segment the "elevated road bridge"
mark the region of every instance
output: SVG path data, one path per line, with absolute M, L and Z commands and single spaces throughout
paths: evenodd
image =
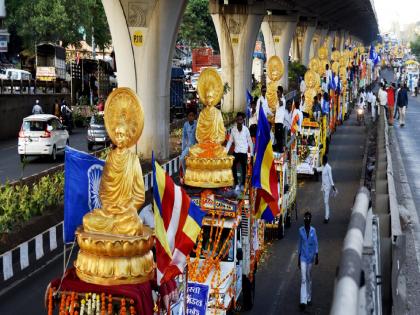
M 231 89 L 224 97 L 222 110 L 228 112 L 244 110 L 246 103 L 246 90 L 251 88 L 251 77 L 252 55 L 258 33 L 262 29 L 268 55 L 279 55 L 285 64 L 285 72 L 280 83 L 286 90 L 288 74 L 287 62 L 290 51 L 293 58 L 306 66 L 321 45 L 326 45 L 330 54 L 333 48 L 343 50 L 346 45 L 369 44 L 376 36 L 378 32 L 377 18 L 372 1 L 368 0 L 269 0 L 209 0 L 209 8 L 216 30 L 221 51 L 222 73 L 223 81 L 228 83 Z M 142 102 L 147 120 L 137 149 L 145 156 L 149 156 L 153 150 L 159 157 L 164 158 L 169 155 L 169 87 L 173 54 L 179 26 L 188 0 L 102 0 L 108 21 L 116 54 L 119 86 L 129 87 L 136 91 Z

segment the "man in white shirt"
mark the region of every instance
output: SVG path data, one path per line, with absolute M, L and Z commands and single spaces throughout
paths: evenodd
M 384 112 L 385 115 L 386 113 L 387 107 L 387 103 L 388 95 L 385 89 L 385 84 L 381 84 L 381 87 L 378 92 L 378 97 L 380 106 L 383 108 Z M 380 110 L 378 110 L 378 114 L 380 114 Z
M 329 87 L 332 79 L 332 72 L 330 68 L 329 70 L 329 64 L 326 64 L 326 73 L 325 71 L 326 79 L 327 87 Z
M 306 84 L 302 77 L 300 77 L 301 82 L 300 83 L 300 93 L 303 94 L 304 94 L 304 93 L 306 90 Z
M 321 86 L 321 90 L 325 93 L 328 93 L 328 86 L 326 77 L 324 75 Z
M 264 113 L 268 119 L 268 116 L 272 116 L 273 114 L 270 109 L 268 105 L 268 102 L 266 96 L 266 92 L 267 90 L 265 85 L 264 84 L 261 88 L 261 95 L 258 100 L 256 108 L 257 118 L 258 121 L 258 118 L 260 106 L 262 106 Z
M 372 112 L 371 113 L 372 117 L 372 121 L 375 122 L 376 120 L 377 110 L 376 97 L 372 91 L 370 91 L 368 95 L 368 99 L 370 100 Z
M 331 167 L 328 163 L 328 158 L 325 154 L 323 157 L 322 165 L 323 163 L 322 172 L 322 182 L 321 191 L 323 192 L 324 198 L 325 215 L 324 219 L 324 223 L 328 223 L 329 221 L 330 214 L 329 199 L 332 188 L 335 192 L 336 190 L 333 180 L 332 175 Z
M 277 151 L 281 153 L 283 152 L 284 142 L 284 121 L 286 112 L 285 105 L 285 99 L 283 95 L 283 90 L 282 86 L 279 86 L 277 91 L 278 103 L 276 107 L 275 120 L 275 131 L 276 147 Z
M 238 191 L 243 188 L 245 184 L 246 174 L 246 169 L 248 158 L 248 149 L 250 149 L 251 156 L 253 156 L 253 143 L 251 138 L 250 133 L 247 127 L 243 125 L 244 118 L 245 114 L 238 112 L 236 119 L 237 124 L 233 127 L 230 135 L 229 140 L 226 146 L 226 150 L 228 153 L 233 143 L 235 146 L 233 156 L 234 154 L 234 161 L 232 167 L 233 176 L 234 178 L 235 190 Z M 239 163 L 241 167 L 241 186 L 240 188 L 238 182 L 237 169 L 237 164 Z

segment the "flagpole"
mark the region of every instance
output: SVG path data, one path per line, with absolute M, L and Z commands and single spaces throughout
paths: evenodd
M 186 264 L 185 270 L 185 279 L 184 296 L 184 314 L 186 315 L 187 313 L 187 302 L 188 286 L 188 264 Z
M 64 241 L 63 248 L 63 274 L 65 273 L 66 269 L 66 244 Z

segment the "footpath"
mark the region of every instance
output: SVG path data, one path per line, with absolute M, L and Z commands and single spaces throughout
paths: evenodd
M 308 210 L 312 212 L 312 225 L 316 228 L 319 242 L 319 266 L 313 266 L 312 305 L 305 310 L 304 314 L 329 314 L 333 296 L 335 274 L 340 258 L 343 240 L 347 229 L 355 196 L 359 188 L 366 137 L 365 127 L 357 125 L 354 112 L 348 121 L 338 127 L 336 132 L 332 137 L 329 153 L 329 162 L 332 168 L 333 178 L 339 193 L 336 198 L 332 198 L 330 203 L 331 215 L 329 224 L 323 224 L 324 212 L 322 193 L 320 191 L 321 182 L 316 182 L 308 178 L 299 181 L 297 200 L 298 212 L 298 222 L 293 218 L 291 227 L 287 231 L 284 239 L 275 241 L 269 246 L 263 263 L 259 264 L 256 278 L 256 291 L 254 309 L 247 314 L 287 315 L 302 314 L 299 310 L 300 282 L 300 271 L 297 266 L 297 251 L 298 229 L 303 223 L 303 214 Z
M 396 185 L 397 197 L 405 235 L 406 235 L 405 258 L 405 262 L 402 267 L 401 272 L 404 276 L 406 283 L 402 285 L 403 290 L 402 295 L 406 298 L 405 305 L 404 314 L 417 314 L 420 307 L 420 226 L 419 222 L 420 200 L 420 168 L 418 167 L 420 147 L 420 126 L 418 123 L 420 120 L 420 98 L 417 98 L 409 96 L 409 103 L 407 108 L 406 123 L 404 127 L 400 127 L 397 121 L 394 122 L 394 127 L 391 132 L 392 136 L 390 138 L 392 142 L 391 149 L 393 157 L 393 168 Z

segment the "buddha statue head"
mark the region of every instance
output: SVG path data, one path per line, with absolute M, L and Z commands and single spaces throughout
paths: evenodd
M 270 80 L 276 82 L 274 81 L 279 81 L 283 75 L 284 71 L 284 66 L 282 61 L 279 57 L 274 55 L 268 60 L 267 69 L 267 74 Z
M 215 69 L 211 68 L 206 68 L 200 75 L 197 84 L 197 88 L 200 100 L 204 105 L 209 106 L 213 106 L 217 105 L 220 101 L 223 95 L 223 83 L 220 76 Z
M 128 131 L 126 125 L 122 124 L 119 124 L 115 130 L 115 142 L 114 144 L 119 148 L 126 148 L 130 141 L 130 136 L 128 133 Z
M 128 88 L 120 88 L 113 92 L 112 98 L 109 98 L 106 103 L 104 117 L 106 129 L 113 143 L 120 149 L 125 148 L 129 148 L 136 144 L 140 137 L 141 136 L 144 124 L 144 118 L 143 109 L 136 94 Z

